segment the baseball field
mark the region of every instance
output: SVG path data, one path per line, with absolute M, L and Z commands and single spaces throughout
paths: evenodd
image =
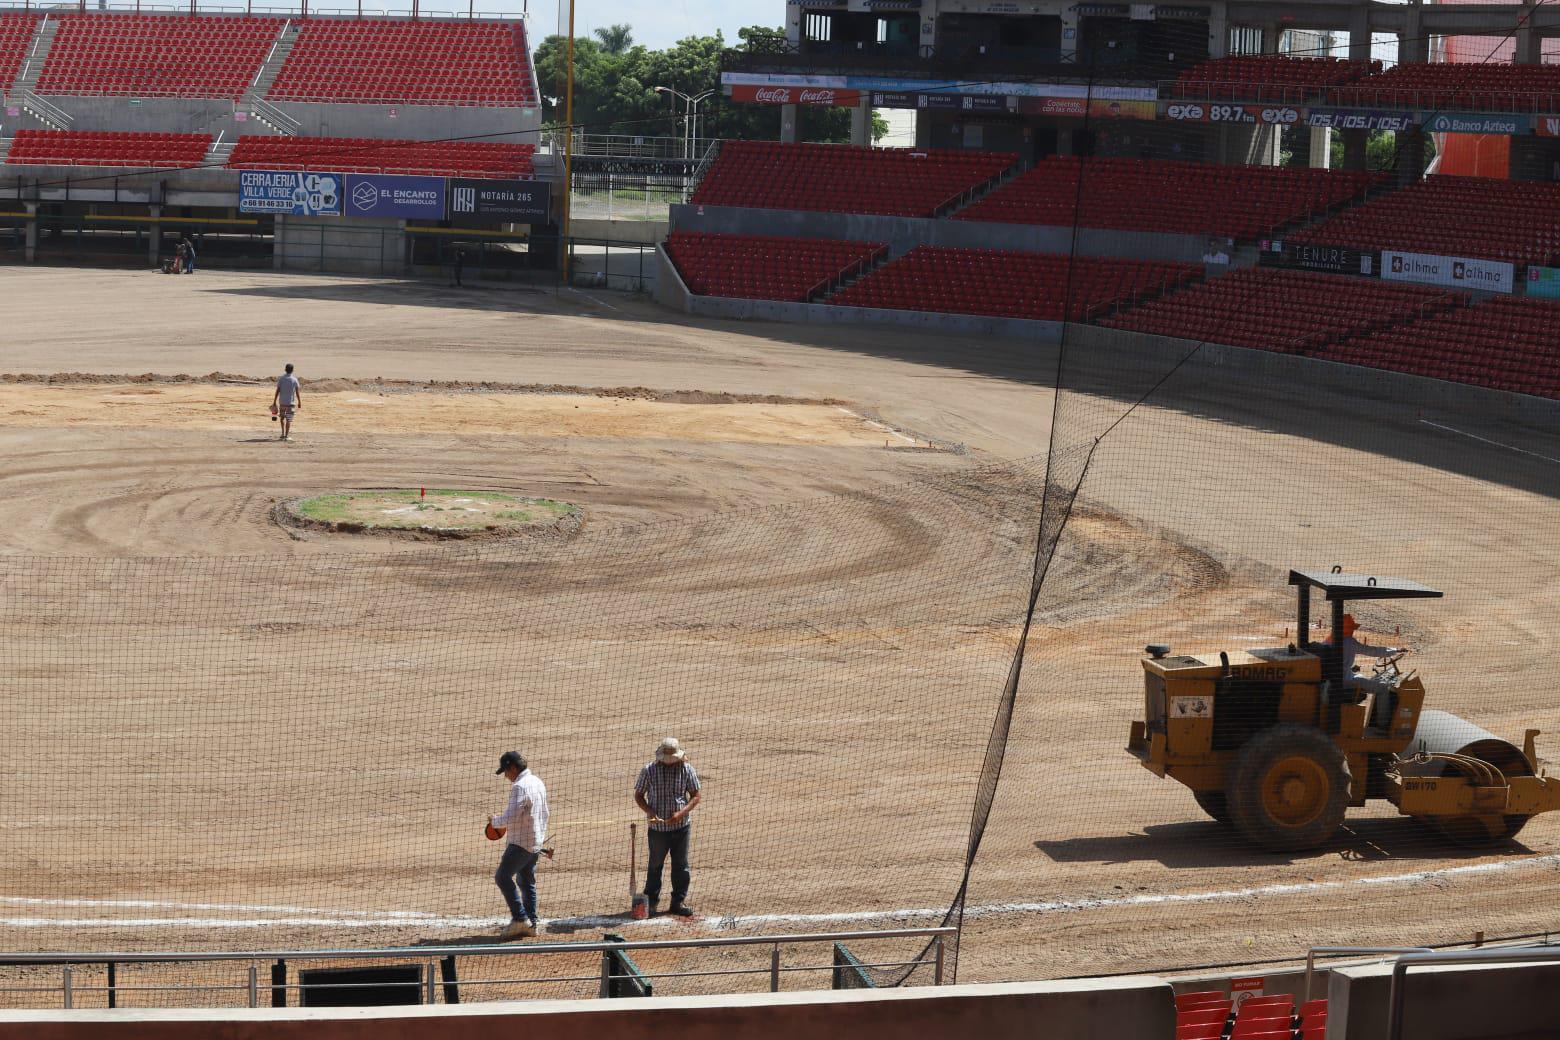
M 1512 843 L 1459 849 L 1388 808 L 1355 809 L 1339 840 L 1313 853 L 1259 853 L 1201 814 L 1184 787 L 1152 777 L 1121 749 L 1142 705 L 1141 647 L 1159 641 L 1192 652 L 1281 644 L 1293 638 L 1287 568 L 1332 566 L 1414 578 L 1446 591 L 1446 599 L 1364 613 L 1371 639 L 1411 647 L 1430 699 L 1515 742 L 1536 726 L 1541 758 L 1560 759 L 1552 644 L 1560 625 L 1560 432 L 1311 389 L 1171 379 L 1146 401 L 1070 389 L 1056 406 L 1055 351 L 987 337 L 688 320 L 627 296 L 205 271 L 194 277 L 12 267 L 0 372 L 0 689 L 8 764 L 0 785 L 0 956 L 7 950 L 240 949 L 453 941 L 493 932 L 503 913 L 480 823 L 503 803 L 498 753 L 520 747 L 552 791 L 556 858 L 541 868 L 542 910 L 553 938 L 618 931 L 635 938 L 936 924 L 960 887 L 975 797 L 1024 610 L 1053 432 L 1104 429 L 1042 588 L 992 813 L 969 881 L 959 981 L 1011 980 L 1289 958 L 1318 943 L 1447 942 L 1554 928 L 1560 820 L 1537 818 Z M 695 820 L 693 921 L 628 921 L 633 775 L 667 734 L 687 744 L 707 790 Z M 380 512 L 416 508 L 425 488 L 470 511 L 483 493 L 579 517 L 453 540 L 285 523 L 285 504 L 377 492 Z M 296 364 L 305 396 L 291 442 L 279 443 L 266 409 L 284 361 Z

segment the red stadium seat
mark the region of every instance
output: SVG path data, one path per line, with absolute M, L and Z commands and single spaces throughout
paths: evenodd
M 928 217 L 1011 166 L 1018 158 L 1010 153 L 905 149 L 884 149 L 822 144 L 783 144 L 733 141 L 725 143 L 692 198 L 692 203 L 704 205 Z
M 1381 62 L 1325 57 L 1313 57 L 1272 54 L 1252 54 L 1209 59 L 1181 72 L 1171 89 L 1172 97 L 1214 100 L 1244 100 L 1299 104 L 1317 97 L 1326 87 L 1351 82 L 1382 68 Z
M 1103 258 L 1069 258 L 1061 255 L 948 247 L 919 246 L 892 262 L 875 270 L 827 299 L 836 305 L 967 314 L 1054 321 L 1082 320 L 1094 313 L 1186 283 L 1200 274 L 1201 268 L 1192 265 Z
M 1343 342 L 1331 345 L 1316 355 L 1330 361 L 1387 369 L 1529 395 L 1560 398 L 1560 353 L 1554 346 L 1560 339 L 1560 301 L 1528 297 L 1494 296 L 1474 305 L 1429 313 L 1409 323 L 1365 330 Z
M 1249 239 L 1355 199 L 1384 179 L 1382 174 L 1279 167 L 1225 166 L 1192 162 L 1104 158 L 1051 157 L 957 213 L 958 220 L 1124 229 Z
M 462 22 L 453 24 L 391 19 L 309 19 L 303 22 L 295 43 L 266 97 L 274 100 L 507 107 L 537 107 L 538 101 L 523 25 L 515 22 Z
M 451 142 L 325 137 L 266 137 L 241 136 L 227 162 L 228 167 L 255 169 L 310 169 L 346 172 L 467 177 L 476 178 L 531 178 L 535 145 L 486 142 Z
M 1199 991 L 1188 993 L 1178 994 L 1175 999 L 1176 1005 L 1178 1009 L 1194 1006 L 1223 1003 L 1227 1008 L 1231 1001 L 1230 995 L 1222 991 Z
M 1338 105 L 1460 111 L 1503 111 L 1553 113 L 1560 109 L 1560 66 L 1549 64 L 1513 64 L 1505 61 L 1456 63 L 1400 63 L 1378 73 L 1328 90 L 1328 101 Z
M 5 160 L 6 164 L 24 165 L 95 166 L 175 169 L 201 166 L 212 143 L 211 135 L 77 131 L 51 131 L 23 129 L 17 131 Z
M 1437 175 L 1343 212 L 1322 223 L 1288 236 L 1293 241 L 1370 250 L 1389 249 L 1544 265 L 1560 256 L 1560 185 L 1486 178 Z
M 1362 334 L 1449 310 L 1467 300 L 1464 295 L 1440 289 L 1390 282 L 1261 268 L 1239 270 L 1100 319 L 1100 324 L 1147 333 L 1216 342 L 1283 353 L 1323 356 L 1328 348 Z
M 887 252 L 881 244 L 847 241 L 678 232 L 668 237 L 665 248 L 691 292 L 702 295 L 803 302 L 822 294 L 837 280 L 864 270 Z
M 35 87 L 39 94 L 124 95 L 143 97 L 240 98 L 254 80 L 285 21 L 281 18 L 176 14 L 138 15 L 104 12 L 77 12 L 53 15 L 59 24 Z

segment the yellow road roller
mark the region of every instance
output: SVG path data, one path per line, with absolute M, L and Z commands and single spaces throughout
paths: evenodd
M 1289 584 L 1297 589 L 1296 641 L 1284 647 L 1180 656 L 1161 643 L 1145 647 L 1145 719 L 1132 722 L 1127 750 L 1156 775 L 1175 779 L 1190 788 L 1198 805 L 1214 819 L 1234 826 L 1255 845 L 1278 852 L 1312 849 L 1328 842 L 1342 824 L 1347 808 L 1382 798 L 1461 844 L 1491 843 L 1514 837 L 1533 815 L 1560 808 L 1560 781 L 1541 774 L 1535 754 L 1536 729 L 1527 729 L 1522 749 L 1453 714 L 1424 708 L 1425 688 L 1417 673 L 1401 668 L 1402 651 L 1376 657 L 1368 675 L 1354 665 L 1361 648 L 1353 641 L 1347 604 L 1362 600 L 1440 598 L 1443 593 L 1411 580 L 1343 572 L 1337 567 L 1323 571 L 1290 571 Z M 1330 639 L 1310 642 L 1312 591 L 1319 591 L 1330 608 Z

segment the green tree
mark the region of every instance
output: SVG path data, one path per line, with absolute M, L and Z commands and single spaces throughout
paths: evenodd
M 773 140 L 779 138 L 780 106 L 733 103 L 720 93 L 720 59 L 727 47 L 723 34 L 687 37 L 662 51 L 631 44 L 615 52 L 620 34 L 597 30 L 596 35 L 575 40 L 574 123 L 583 132 L 679 137 L 684 131 L 687 103 L 673 94 L 656 92 L 658 86 L 690 96 L 713 91 L 698 107 L 699 136 L 732 139 Z M 533 58 L 543 102 L 544 119 L 550 123 L 562 123 L 567 48 L 565 38 L 553 35 L 542 42 Z M 798 131 L 800 139 L 837 142 L 849 140 L 850 110 L 801 106 Z M 757 53 L 772 53 L 785 47 L 783 30 L 755 26 L 739 30 L 742 48 Z M 873 113 L 872 129 L 874 141 L 887 133 L 887 123 Z M 620 35 L 631 41 L 628 26 L 612 26 L 625 32 Z
M 631 26 L 619 23 L 595 29 L 593 34 L 603 51 L 611 55 L 620 55 L 627 51 L 633 43 Z
M 1391 131 L 1374 130 L 1369 132 L 1366 144 L 1366 168 L 1373 171 L 1396 170 L 1399 163 L 1398 137 Z M 1330 157 L 1332 168 L 1343 169 L 1344 151 L 1343 133 L 1333 133 L 1330 145 Z M 1427 133 L 1423 135 L 1424 147 L 1424 166 L 1426 169 L 1437 154 L 1433 136 Z

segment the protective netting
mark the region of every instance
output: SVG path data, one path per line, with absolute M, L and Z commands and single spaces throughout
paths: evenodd
M 695 822 L 693 901 L 716 931 L 797 931 L 936 922 L 958 886 L 996 690 L 1014 644 L 1033 546 L 1039 470 L 1031 463 L 976 465 L 945 455 L 941 476 L 783 507 L 741 511 L 698 522 L 589 527 L 577 536 L 383 554 L 247 558 L 8 558 L 0 607 L 9 757 L 1 811 L 7 934 L 21 948 L 118 949 L 434 942 L 492 933 L 505 911 L 491 880 L 498 849 L 480 838 L 485 815 L 502 807 L 508 784 L 492 774 L 500 751 L 519 747 L 550 789 L 554 859 L 541 866 L 541 909 L 554 935 L 621 924 L 643 872 L 644 823 L 632 800 L 633 778 L 666 734 L 685 742 L 706 788 Z

